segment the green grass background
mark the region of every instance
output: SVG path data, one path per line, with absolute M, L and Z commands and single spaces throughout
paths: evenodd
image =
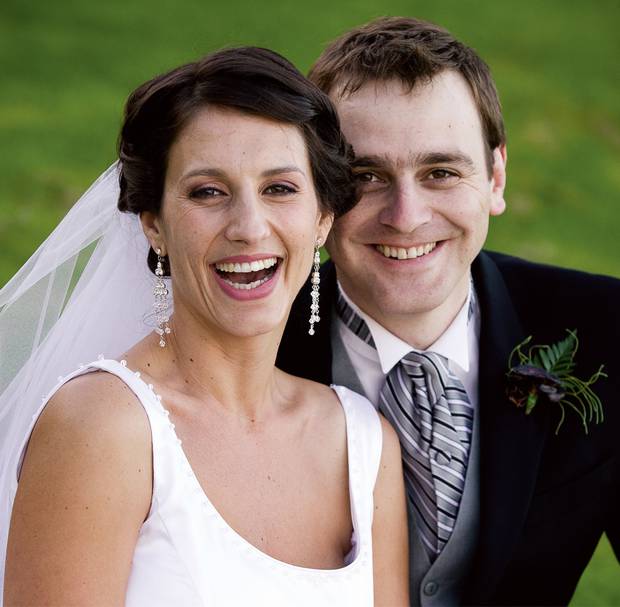
M 502 99 L 509 138 L 507 213 L 492 221 L 488 246 L 532 259 L 620 276 L 620 93 L 618 63 L 620 56 L 620 2 L 616 0 L 552 0 L 512 2 L 457 0 L 340 0 L 238 2 L 115 0 L 0 0 L 0 285 L 4 284 L 43 239 L 88 184 L 115 158 L 115 145 L 124 100 L 132 89 L 151 76 L 225 45 L 254 44 L 274 48 L 306 71 L 325 44 L 344 30 L 380 15 L 413 15 L 440 23 L 481 53 L 493 70 Z M 607 542 L 603 539 L 571 605 L 620 605 L 619 567 Z

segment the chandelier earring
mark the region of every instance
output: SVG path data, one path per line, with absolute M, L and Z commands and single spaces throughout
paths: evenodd
M 310 316 L 309 321 L 310 327 L 308 332 L 310 336 L 315 334 L 314 324 L 320 322 L 319 311 L 319 298 L 320 276 L 320 254 L 319 249 L 321 245 L 321 241 L 317 240 L 314 251 L 313 266 L 313 270 L 311 276 L 311 295 Z
M 155 314 L 156 327 L 155 331 L 160 336 L 159 346 L 163 348 L 166 346 L 166 336 L 172 332 L 169 326 L 168 299 L 169 291 L 163 279 L 164 271 L 162 262 L 164 258 L 161 255 L 161 248 L 156 250 L 157 256 L 157 262 L 155 272 L 156 277 L 153 289 L 154 301 L 153 306 Z

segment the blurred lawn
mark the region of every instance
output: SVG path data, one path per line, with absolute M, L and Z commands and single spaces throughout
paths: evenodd
M 509 134 L 508 212 L 492 222 L 488 246 L 528 258 L 620 276 L 620 168 L 620 89 L 618 77 L 620 6 L 619 0 L 598 0 L 592 3 L 551 0 L 516 3 L 462 0 L 383 1 L 380 5 L 374 0 L 315 1 L 302 4 L 273 0 L 261 3 L 230 1 L 215 4 L 197 0 L 149 1 L 3 0 L 0 4 L 0 139 L 3 160 L 0 165 L 0 286 L 28 257 L 81 192 L 115 157 L 115 145 L 123 103 L 129 92 L 147 78 L 223 45 L 258 44 L 282 52 L 305 71 L 327 42 L 346 29 L 383 14 L 413 15 L 436 21 L 478 50 L 491 66 L 500 90 Z M 573 605 L 620 605 L 619 570 L 608 544 L 602 543 L 578 590 Z

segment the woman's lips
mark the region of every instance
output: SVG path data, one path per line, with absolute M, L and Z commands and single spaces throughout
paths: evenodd
M 274 256 L 255 258 L 228 258 L 212 265 L 217 282 L 225 293 L 234 299 L 244 301 L 262 298 L 270 294 L 276 284 L 280 274 L 281 260 Z

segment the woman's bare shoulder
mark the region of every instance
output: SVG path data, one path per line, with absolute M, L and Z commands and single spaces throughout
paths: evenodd
M 33 479 L 41 488 L 50 485 L 80 487 L 80 491 L 105 490 L 112 496 L 134 491 L 126 481 L 130 479 L 140 491 L 132 496 L 144 506 L 149 506 L 151 497 L 152 453 L 150 426 L 146 412 L 130 388 L 120 379 L 110 373 L 95 371 L 74 378 L 66 383 L 52 396 L 39 417 L 30 438 L 21 472 L 20 485 L 32 486 Z
M 111 373 L 96 371 L 73 378 L 62 386 L 50 399 L 37 422 L 33 436 L 38 433 L 45 432 L 49 435 L 60 433 L 66 441 L 67 437 L 85 438 L 93 434 L 93 440 L 101 442 L 109 441 L 117 446 L 120 441 L 129 440 L 141 442 L 150 442 L 150 431 L 145 411 L 138 399 L 126 383 Z

